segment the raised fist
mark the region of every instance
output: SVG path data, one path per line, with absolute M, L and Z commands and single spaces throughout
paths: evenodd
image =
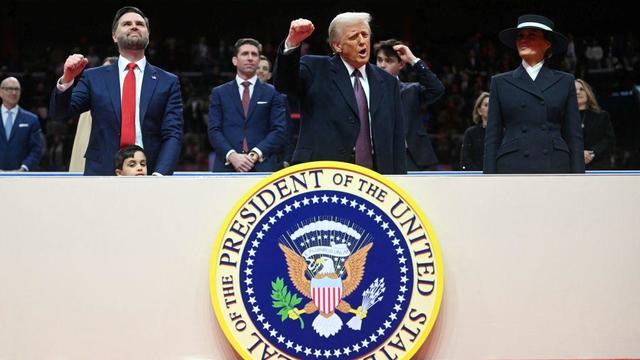
M 286 46 L 289 48 L 296 47 L 304 40 L 312 34 L 315 28 L 312 22 L 306 19 L 300 18 L 291 22 L 288 36 L 286 40 Z
M 79 54 L 73 54 L 68 57 L 64 64 L 63 82 L 68 83 L 74 80 L 83 70 L 89 61 L 83 55 Z

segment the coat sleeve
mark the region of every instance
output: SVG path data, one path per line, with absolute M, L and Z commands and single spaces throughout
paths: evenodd
M 569 87 L 566 101 L 565 102 L 565 116 L 562 122 L 562 135 L 569 147 L 570 155 L 571 173 L 584 173 L 585 171 L 584 155 L 583 132 L 581 127 L 581 123 L 576 94 L 575 83 L 573 76 L 570 76 Z M 491 110 L 491 103 L 490 105 L 490 112 Z
M 420 85 L 420 95 L 421 101 L 425 102 L 428 105 L 432 104 L 438 100 L 444 93 L 445 89 L 443 84 L 421 59 L 413 67 L 414 72 L 416 73 L 418 81 Z
M 231 150 L 235 150 L 231 143 L 224 134 L 223 129 L 223 116 L 222 101 L 219 88 L 214 88 L 211 93 L 210 97 L 208 117 L 208 136 L 212 146 L 216 152 L 216 156 L 221 159 L 226 159 L 226 154 Z
M 36 169 L 42 157 L 43 153 L 43 142 L 41 129 L 40 124 L 38 119 L 34 117 L 34 121 L 31 122 L 29 140 L 29 152 L 26 158 L 21 162 L 26 166 L 32 171 Z
M 179 81 L 177 77 L 173 77 L 169 98 L 165 106 L 161 128 L 161 145 L 156 164 L 155 171 L 163 175 L 172 175 L 178 161 L 182 144 L 183 116 L 183 106 L 180 85 Z
M 273 72 L 273 83 L 275 88 L 280 92 L 289 95 L 301 96 L 304 88 L 303 80 L 305 78 L 302 73 L 303 69 L 300 62 L 301 52 L 300 46 L 285 54 L 284 48 L 286 43 L 283 40 L 278 49 Z
M 272 97 L 269 122 L 269 131 L 266 137 L 255 146 L 262 151 L 264 158 L 272 155 L 283 147 L 287 131 L 287 127 L 286 108 L 284 102 L 284 97 L 279 93 L 274 91 Z
M 462 170 L 466 171 L 473 170 L 470 169 L 471 161 L 471 151 L 472 143 L 470 133 L 470 129 L 467 129 L 464 134 L 463 143 L 462 142 L 461 153 L 460 166 Z
M 393 151 L 394 150 L 393 158 L 394 164 L 394 174 L 407 174 L 406 155 L 404 122 L 404 113 L 402 109 L 402 104 L 399 89 L 399 82 L 394 80 L 394 94 L 393 103 L 395 115 Z
M 59 91 L 55 85 L 51 96 L 49 110 L 52 121 L 66 121 L 73 117 L 77 116 L 82 113 L 90 110 L 91 101 L 90 88 L 90 83 L 84 72 L 79 78 L 75 80 L 75 85 L 63 92 Z
M 615 142 L 615 133 L 611 122 L 609 113 L 605 111 L 600 111 L 602 112 L 595 114 L 598 118 L 598 126 L 600 127 L 599 131 L 602 135 L 599 141 L 594 145 L 592 149 L 587 149 L 595 152 L 595 156 L 598 157 L 598 154 L 607 153 L 609 149 L 613 149 Z
M 499 92 L 498 88 L 500 83 L 499 79 L 493 76 L 490 87 L 489 108 L 488 120 L 486 129 L 484 159 L 483 172 L 487 174 L 493 174 L 497 172 L 497 152 L 502 140 L 503 134 L 503 120 L 500 103 Z

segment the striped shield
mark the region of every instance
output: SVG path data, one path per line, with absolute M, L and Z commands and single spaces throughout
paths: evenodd
M 312 279 L 311 284 L 311 296 L 314 303 L 320 312 L 326 314 L 332 313 L 340 301 L 342 296 L 342 281 L 339 277 L 335 279 L 325 278 L 323 279 Z

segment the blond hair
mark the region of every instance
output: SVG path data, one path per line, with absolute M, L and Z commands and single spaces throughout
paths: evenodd
M 370 14 L 365 12 L 346 12 L 337 15 L 331 22 L 328 29 L 328 41 L 330 46 L 333 51 L 333 42 L 340 38 L 342 35 L 342 31 L 346 25 L 350 25 L 362 23 L 366 24 L 370 32 L 370 27 L 369 23 L 371 22 L 372 18 Z
M 475 124 L 481 124 L 482 122 L 482 118 L 480 114 L 479 115 L 478 110 L 481 106 L 484 99 L 489 97 L 491 95 L 487 92 L 482 92 L 478 97 L 473 108 L 472 115 L 472 119 Z
M 596 98 L 592 88 L 591 87 L 585 80 L 578 78 L 575 81 L 581 84 L 583 87 L 585 91 L 587 98 L 587 109 L 591 110 L 595 112 L 601 112 L 602 110 Z

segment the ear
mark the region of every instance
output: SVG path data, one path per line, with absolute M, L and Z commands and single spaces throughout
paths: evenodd
M 116 169 L 115 172 L 116 176 L 123 176 L 122 173 L 123 175 L 123 170 L 121 169 Z
M 238 60 L 236 56 L 233 56 L 232 58 L 232 62 L 234 66 L 237 66 L 238 62 Z
M 115 33 L 112 33 L 112 39 L 114 43 L 117 43 L 117 38 Z
M 333 48 L 336 53 L 340 54 L 342 51 L 342 47 L 340 43 L 338 42 L 333 42 L 332 45 Z

